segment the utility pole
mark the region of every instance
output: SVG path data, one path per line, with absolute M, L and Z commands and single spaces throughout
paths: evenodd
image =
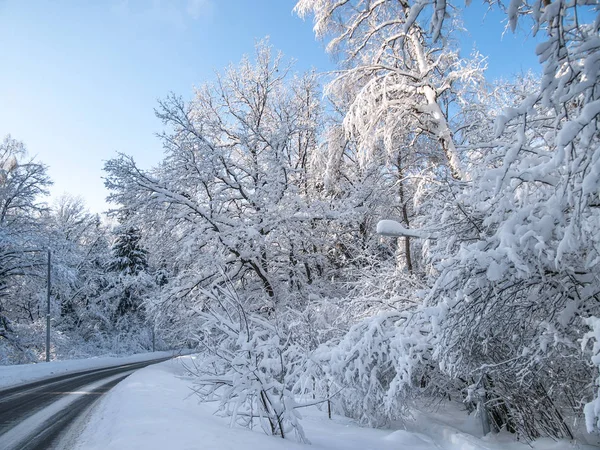
M 46 326 L 46 362 L 50 362 L 50 332 L 51 304 L 50 299 L 51 301 L 51 251 L 48 247 L 47 252 L 47 303 Z M 24 249 L 20 251 L 23 253 L 34 253 L 43 252 L 43 249 L 37 249 Z
M 155 352 L 155 327 L 153 323 L 152 332 L 152 352 Z
M 51 316 L 50 314 L 51 282 L 51 251 L 49 248 L 47 251 L 47 304 L 46 327 L 46 362 L 50 362 L 50 320 Z

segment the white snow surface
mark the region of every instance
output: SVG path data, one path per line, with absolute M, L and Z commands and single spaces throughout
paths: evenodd
M 380 220 L 377 224 L 376 232 L 380 235 L 384 236 L 393 237 L 398 237 L 405 236 L 426 239 L 433 237 L 427 233 L 417 230 L 412 230 L 404 228 L 399 222 L 393 220 L 389 220 Z
M 16 365 L 0 366 L 0 389 L 3 389 L 18 385 L 36 381 L 49 377 L 58 376 L 69 373 L 114 366 L 122 364 L 139 362 L 166 357 L 173 356 L 180 352 L 168 351 L 161 351 L 131 355 L 124 357 L 100 357 L 84 359 L 44 362 L 30 364 Z
M 311 445 L 300 444 L 292 440 L 268 436 L 258 427 L 253 430 L 237 427 L 230 428 L 228 419 L 214 415 L 215 405 L 200 403 L 190 390 L 191 383 L 182 364 L 194 357 L 186 356 L 139 370 L 120 383 L 99 401 L 89 416 L 87 423 L 70 444 L 74 450 L 159 449 L 172 449 L 235 450 L 240 449 L 281 450 L 294 449 L 317 450 L 530 450 L 565 450 L 569 449 L 590 450 L 599 448 L 590 445 L 545 439 L 534 442 L 532 446 L 514 441 L 512 435 L 492 435 L 485 438 L 476 437 L 478 420 L 450 405 L 433 413 L 414 413 L 414 420 L 407 424 L 407 429 L 375 429 L 359 427 L 349 419 L 336 416 L 330 421 L 325 413 L 313 407 L 302 410 L 302 423 Z

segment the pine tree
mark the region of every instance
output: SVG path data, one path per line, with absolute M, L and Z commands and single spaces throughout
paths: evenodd
M 122 286 L 122 293 L 115 313 L 117 318 L 139 309 L 141 301 L 137 287 L 137 283 L 133 279 L 141 274 L 146 273 L 148 268 L 147 256 L 147 252 L 141 245 L 141 233 L 136 227 L 130 226 L 126 226 L 119 229 L 117 236 L 112 248 L 113 259 L 109 266 L 108 271 L 117 272 L 119 276 L 119 282 Z
M 148 266 L 147 259 L 147 251 L 141 247 L 140 243 L 141 239 L 141 234 L 137 228 L 132 226 L 123 228 L 118 234 L 112 249 L 114 259 L 110 265 L 109 270 L 125 275 L 136 275 L 147 270 Z

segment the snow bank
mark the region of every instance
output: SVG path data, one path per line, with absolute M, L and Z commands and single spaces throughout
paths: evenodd
M 125 357 L 100 357 L 85 359 L 44 362 L 29 364 L 0 366 L 0 389 L 6 388 L 21 384 L 32 382 L 52 376 L 57 376 L 73 372 L 77 372 L 92 369 L 114 366 L 122 364 L 139 362 L 166 357 L 173 356 L 174 351 L 164 351 L 160 352 L 154 352 L 132 355 Z
M 302 410 L 304 428 L 312 445 L 308 446 L 291 441 L 265 435 L 260 429 L 229 428 L 229 419 L 214 416 L 215 405 L 199 403 L 190 390 L 190 381 L 186 376 L 182 361 L 189 363 L 191 357 L 183 357 L 139 370 L 120 383 L 102 398 L 90 415 L 86 427 L 74 437 L 75 442 L 70 448 L 82 450 L 151 449 L 172 449 L 201 448 L 207 450 L 213 449 L 308 450 L 433 450 L 531 450 L 530 446 L 512 441 L 512 436 L 496 435 L 482 439 L 459 430 L 448 423 L 458 420 L 449 411 L 428 415 L 416 413 L 414 422 L 410 424 L 409 430 L 387 430 L 363 428 L 357 426 L 349 419 L 338 417 L 328 421 L 325 413 L 313 408 Z M 533 444 L 533 448 L 540 450 L 592 449 L 597 447 L 586 446 L 548 440 L 542 440 Z M 461 412 L 461 416 L 475 429 L 476 421 Z M 443 420 L 449 414 L 449 422 Z
M 407 424 L 407 428 L 412 431 L 417 430 L 422 435 L 426 436 L 437 444 L 436 448 L 444 450 L 529 450 L 533 449 L 540 450 L 596 450 L 600 447 L 593 445 L 588 445 L 583 442 L 572 442 L 565 440 L 556 440 L 545 438 L 536 440 L 529 445 L 522 442 L 516 442 L 513 434 L 506 432 L 495 434 L 491 433 L 482 438 L 482 429 L 480 419 L 473 414 L 468 416 L 456 403 L 450 404 L 446 403 L 439 406 L 437 412 L 425 412 L 414 411 L 412 421 Z
M 229 419 L 215 416 L 215 405 L 199 403 L 195 395 L 191 395 L 190 380 L 185 377 L 185 370 L 177 359 L 139 370 L 117 385 L 97 405 L 89 418 L 87 426 L 79 435 L 73 448 L 81 450 L 152 449 L 173 449 L 200 448 L 204 449 L 317 450 L 365 450 L 369 449 L 396 450 L 400 449 L 431 450 L 437 449 L 426 437 L 407 432 L 361 428 L 355 425 L 348 419 L 338 417 L 331 421 L 317 409 L 303 410 L 303 424 L 312 445 L 308 446 L 293 441 L 265 435 L 261 429 L 229 428 Z

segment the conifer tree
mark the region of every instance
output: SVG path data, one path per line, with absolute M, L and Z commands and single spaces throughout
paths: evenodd
M 140 290 L 138 284 L 135 279 L 139 275 L 147 272 L 148 268 L 147 256 L 147 252 L 141 245 L 141 234 L 138 228 L 131 226 L 123 226 L 118 229 L 118 233 L 112 248 L 113 259 L 109 266 L 109 270 L 118 274 L 118 283 L 122 285 L 122 292 L 115 313 L 117 318 L 138 310 L 141 304 L 141 300 L 139 294 Z

